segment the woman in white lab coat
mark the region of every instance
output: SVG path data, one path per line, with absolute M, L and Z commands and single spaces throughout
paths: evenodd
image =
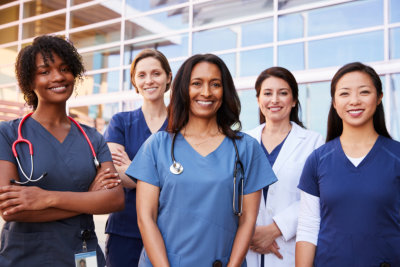
M 295 78 L 287 69 L 280 67 L 272 67 L 262 72 L 258 77 L 255 85 L 260 112 L 260 121 L 261 125 L 250 131 L 248 133 L 259 141 L 278 179 L 276 183 L 264 188 L 255 230 L 246 259 L 248 267 L 273 267 L 286 266 L 291 267 L 295 266 L 295 243 L 300 195 L 297 185 L 306 159 L 313 150 L 323 144 L 323 140 L 320 134 L 305 129 L 298 116 L 300 105 L 298 98 L 298 87 Z

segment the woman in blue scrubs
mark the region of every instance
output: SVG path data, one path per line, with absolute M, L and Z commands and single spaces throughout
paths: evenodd
M 118 113 L 113 116 L 105 132 L 104 136 L 112 153 L 114 163 L 123 182 L 125 194 L 125 210 L 111 214 L 108 220 L 106 230 L 108 237 L 106 247 L 106 258 L 108 267 L 119 266 L 137 266 L 143 245 L 139 230 L 137 225 L 136 204 L 136 183 L 125 175 L 126 170 L 142 144 L 151 134 L 165 129 L 167 124 L 167 110 L 164 101 L 164 93 L 169 90 L 172 77 L 171 69 L 165 56 L 159 51 L 152 49 L 144 49 L 136 56 L 131 65 L 131 81 L 137 91 L 143 98 L 143 103 L 142 107 L 133 111 L 123 112 Z
M 272 67 L 263 71 L 258 77 L 255 84 L 256 94 L 260 110 L 260 125 L 247 133 L 258 140 L 278 179 L 276 183 L 263 189 L 263 195 L 256 224 L 256 229 L 246 259 L 249 267 L 291 267 L 295 265 L 295 241 L 298 219 L 298 210 L 300 199 L 300 193 L 297 187 L 304 164 L 310 153 L 324 143 L 320 134 L 305 129 L 298 115 L 300 107 L 298 96 L 298 86 L 295 78 L 291 72 L 281 67 Z
M 87 258 L 87 262 L 97 262 L 96 266 L 105 266 L 104 256 L 97 242 L 92 214 L 104 214 L 122 209 L 124 204 L 122 186 L 112 162 L 111 154 L 103 137 L 93 128 L 83 125 L 81 130 L 66 114 L 66 102 L 73 93 L 76 79 L 81 79 L 84 71 L 80 56 L 72 45 L 62 38 L 53 36 L 42 36 L 34 39 L 33 43 L 21 50 L 17 58 L 16 71 L 18 82 L 27 104 L 33 108 L 33 113 L 22 122 L 18 119 L 0 124 L 0 210 L 5 223 L 1 234 L 0 257 L 0 267 L 14 266 L 73 266 L 82 258 Z M 16 146 L 17 158 L 13 155 L 12 146 L 17 139 L 19 126 L 23 137 L 31 142 L 33 147 L 33 157 L 32 162 L 27 144 L 19 142 Z M 95 154 L 101 165 L 97 167 L 93 160 Z M 93 145 L 94 153 L 91 149 L 89 144 Z M 84 131 L 87 135 L 88 141 L 84 135 Z M 40 179 L 43 173 L 48 173 Z
M 126 173 L 137 181 L 137 200 L 138 222 L 145 248 L 138 266 L 179 266 L 183 267 L 206 266 L 246 266 L 245 259 L 257 216 L 260 198 L 260 189 L 277 180 L 257 141 L 249 136 L 240 132 L 240 103 L 229 70 L 220 58 L 211 54 L 193 56 L 186 60 L 180 68 L 174 81 L 168 113 L 168 132 L 159 132 L 151 136 L 142 146 Z
M 296 249 L 296 266 L 321 266 L 325 267 L 342 266 L 362 267 L 369 266 L 400 266 L 400 143 L 391 139 L 386 127 L 382 102 L 382 86 L 379 76 L 372 68 L 357 62 L 344 65 L 334 76 L 331 83 L 331 92 L 332 102 L 328 119 L 327 143 L 313 152 L 307 160 L 300 181 L 299 187 L 302 191 Z

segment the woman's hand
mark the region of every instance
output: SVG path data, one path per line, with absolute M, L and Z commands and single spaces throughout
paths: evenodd
M 50 192 L 35 186 L 23 186 L 11 185 L 0 187 L 0 209 L 4 215 L 11 215 L 22 211 L 35 210 L 42 210 L 50 207 Z
M 113 162 L 116 166 L 121 167 L 126 170 L 129 166 L 131 164 L 131 160 L 129 158 L 127 154 L 124 150 L 120 148 L 116 148 L 116 151 L 111 153 Z
M 281 235 L 281 232 L 275 222 L 265 226 L 256 226 L 254 234 L 250 244 L 250 249 L 258 253 L 263 254 L 273 253 L 279 258 L 283 258 L 279 251 L 279 247 L 276 242 L 275 239 Z
M 111 172 L 110 168 L 108 168 L 103 171 L 99 171 L 96 176 L 89 188 L 89 191 L 94 191 L 111 189 L 117 186 L 121 183 L 121 178 L 120 180 L 117 172 Z

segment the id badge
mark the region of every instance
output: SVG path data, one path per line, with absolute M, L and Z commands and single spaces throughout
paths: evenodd
M 90 251 L 88 252 L 84 252 L 75 254 L 75 261 L 76 267 L 98 267 L 97 262 L 97 258 L 96 251 Z

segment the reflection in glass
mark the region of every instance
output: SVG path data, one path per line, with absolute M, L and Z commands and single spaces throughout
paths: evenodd
M 65 23 L 66 15 L 64 14 L 60 14 L 62 15 L 59 15 L 34 21 L 25 23 L 23 25 L 23 31 L 22 29 L 23 38 L 29 38 L 34 37 L 40 35 L 52 33 L 61 31 L 65 30 L 66 22 Z
M 117 92 L 119 87 L 119 71 L 109 71 L 111 72 L 99 73 L 100 74 L 87 75 L 82 82 L 77 82 L 77 96 L 82 96 L 96 94 L 104 93 Z
M 188 57 L 188 38 L 187 33 L 183 35 L 169 36 L 165 37 L 138 43 L 127 45 L 125 46 L 124 55 L 124 65 L 130 65 L 136 55 L 142 50 L 146 48 L 152 48 L 156 49 L 160 51 L 169 59 L 177 57 Z
M 170 6 L 181 3 L 188 2 L 188 0 L 167 0 L 169 1 L 161 0 L 139 0 L 141 1 L 135 0 L 126 0 L 126 16 L 136 15 L 136 14 L 140 12 L 153 10 Z
M 241 43 L 243 47 L 248 46 L 269 43 L 273 41 L 273 19 L 267 19 L 265 20 L 261 20 L 253 22 L 247 23 L 241 25 Z
M 389 49 L 390 53 L 390 59 L 400 58 L 400 28 L 395 28 L 390 30 L 390 45 Z
M 181 8 L 176 10 L 168 11 L 142 17 L 131 18 L 126 20 L 126 24 L 125 39 L 128 39 L 146 36 L 149 35 L 164 34 L 173 31 L 183 29 L 188 27 L 188 8 Z
M 19 18 L 19 5 L 15 5 L 17 6 L 12 6 L 8 8 L 2 9 L 0 11 L 0 25 L 15 21 L 17 21 Z
M 202 31 L 193 33 L 193 54 L 202 53 L 211 53 L 215 51 L 235 48 L 237 39 L 237 32 L 235 27 L 229 27 L 225 28 L 221 28 Z
M 278 0 L 278 8 L 279 10 L 284 9 L 300 6 L 305 4 L 322 2 L 329 1 L 327 0 Z
M 279 46 L 278 49 L 278 65 L 285 68 L 289 69 L 291 71 L 299 70 L 303 70 L 305 68 L 304 55 L 304 43 L 302 42 L 303 43 L 298 43 L 294 44 Z
M 398 140 L 399 142 L 400 138 L 400 123 L 399 119 L 400 113 L 399 114 L 400 108 L 400 74 L 394 74 L 396 75 L 391 75 L 391 82 L 392 94 L 390 106 L 391 107 L 390 114 L 391 119 L 390 124 L 390 129 L 391 129 L 390 133 L 394 139 Z
M 94 23 L 106 21 L 112 19 L 119 18 L 121 15 L 121 8 L 122 2 L 110 1 L 106 1 L 100 3 L 96 5 L 92 5 L 87 7 L 71 11 L 70 23 L 70 27 L 73 28 L 92 24 Z
M 273 1 L 267 0 L 245 0 L 247 1 L 239 0 L 219 0 L 217 1 L 210 1 L 205 3 L 199 4 L 195 4 L 193 8 L 193 26 L 199 26 L 219 22 L 235 19 L 248 16 L 254 16 L 258 14 L 265 14 L 265 12 L 273 12 Z
M 259 74 L 263 70 L 272 66 L 273 64 L 273 48 L 264 48 L 262 49 L 252 50 L 248 51 L 244 51 L 240 53 L 240 77 L 251 76 L 255 76 Z
M 97 45 L 114 42 L 120 40 L 120 23 L 116 23 L 98 28 L 91 29 L 70 34 L 70 40 L 74 43 L 75 47 L 80 48 Z
M 318 68 L 341 65 L 355 61 L 367 62 L 384 60 L 384 46 L 383 31 L 375 31 L 372 32 L 355 35 L 332 38 L 314 41 L 309 42 L 309 68 Z
M 238 91 L 238 94 L 240 99 L 241 105 L 241 109 L 240 120 L 242 124 L 242 131 L 245 131 L 250 130 L 254 128 L 259 125 L 259 111 L 258 104 L 256 96 L 256 93 L 254 89 L 250 90 L 242 90 Z
M 280 41 L 292 39 L 300 38 L 304 37 L 304 19 L 303 14 L 297 13 L 295 14 L 291 14 L 287 15 L 279 16 L 278 21 L 278 38 Z
M 312 36 L 355 29 L 383 25 L 383 0 L 366 0 L 364 1 L 356 1 L 324 8 L 316 9 L 308 12 L 308 35 Z
M 62 9 L 66 8 L 66 1 L 64 0 L 43 0 L 39 1 L 29 1 L 24 3 L 23 10 L 23 17 L 26 18 L 46 13 L 53 11 Z
M 105 68 L 118 67 L 120 64 L 120 46 L 116 47 L 81 54 L 83 59 L 83 60 L 86 70 L 95 70 Z
M 18 40 L 18 26 L 11 26 L 13 27 L 3 28 L 5 29 L 0 29 L 0 36 L 1 36 L 0 40 L 0 44 L 3 44 L 16 41 Z
M 389 6 L 390 18 L 390 22 L 392 23 L 396 22 L 400 22 L 400 1 L 398 0 L 390 0 Z

